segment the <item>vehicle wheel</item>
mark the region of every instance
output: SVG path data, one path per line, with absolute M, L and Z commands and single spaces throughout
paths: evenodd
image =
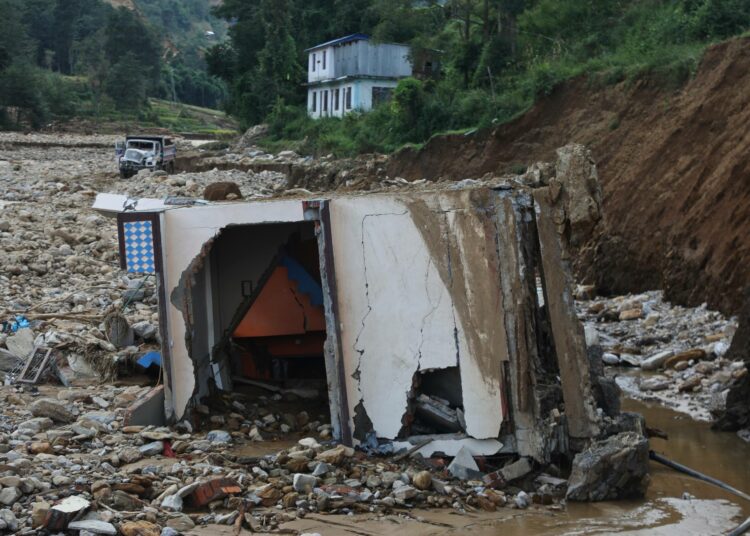
M 119 174 L 120 178 L 123 179 L 127 179 L 128 177 L 128 175 L 126 171 L 122 169 L 120 169 Z
M 174 174 L 175 170 L 175 167 L 174 162 L 169 162 L 167 169 L 167 173 L 170 174 Z

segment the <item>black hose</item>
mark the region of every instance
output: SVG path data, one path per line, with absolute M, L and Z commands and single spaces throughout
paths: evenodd
M 749 518 L 744 521 L 744 522 L 729 533 L 728 536 L 739 536 L 743 534 L 748 531 L 749 528 L 750 530 L 750 518 Z
M 732 487 L 725 483 L 719 480 L 694 470 L 688 467 L 668 459 L 650 450 L 649 454 L 651 459 L 671 468 L 699 479 L 713 484 L 744 499 L 750 501 L 750 495 L 737 489 Z
M 650 459 L 691 476 L 715 485 L 744 499 L 750 501 L 750 495 L 747 494 L 719 480 L 694 470 L 688 467 L 668 459 L 658 454 L 653 451 L 649 451 Z M 750 517 L 740 525 L 731 531 L 727 536 L 739 536 L 750 530 Z

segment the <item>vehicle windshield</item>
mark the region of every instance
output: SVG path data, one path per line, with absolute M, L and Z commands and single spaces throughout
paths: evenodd
M 143 140 L 129 140 L 127 143 L 127 149 L 136 149 L 147 152 L 155 152 L 156 148 L 155 142 Z
M 127 160 L 139 162 L 144 158 L 145 152 L 132 148 L 125 151 L 124 158 Z

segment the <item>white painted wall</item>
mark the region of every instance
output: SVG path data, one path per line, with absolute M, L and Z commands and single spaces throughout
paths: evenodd
M 409 46 L 389 43 L 376 43 L 366 40 L 359 40 L 313 50 L 308 53 L 308 83 L 314 83 L 344 77 L 370 76 L 375 77 L 393 77 L 397 78 L 411 76 L 413 70 L 410 55 L 411 51 Z
M 379 80 L 361 79 L 357 80 L 347 79 L 347 80 L 314 86 L 308 89 L 308 113 L 312 118 L 331 117 L 341 117 L 353 111 L 369 111 L 373 108 L 372 96 L 374 87 L 394 88 L 398 85 L 398 80 Z M 346 109 L 346 92 L 347 88 L 351 88 L 352 96 L 350 109 Z M 336 110 L 335 101 L 335 89 L 340 91 L 339 106 Z M 324 110 L 323 102 L 326 98 L 329 106 Z M 316 106 L 313 106 L 313 99 L 316 99 Z
M 335 48 L 330 46 L 312 51 L 308 55 L 308 83 L 331 79 L 335 77 Z
M 490 349 L 497 360 L 497 374 L 492 377 L 485 374 L 469 348 L 466 329 L 455 307 L 448 288 L 435 265 L 436 260 L 430 252 L 405 203 L 392 196 L 369 195 L 357 198 L 339 198 L 331 201 L 331 220 L 343 355 L 350 416 L 354 417 L 356 405 L 362 402 L 378 436 L 384 438 L 395 438 L 400 430 L 415 371 L 460 366 L 467 433 L 476 438 L 497 438 L 503 420 L 500 375 L 501 362 L 507 359 L 507 345 Z M 502 329 L 501 303 L 498 303 L 497 331 Z M 480 263 L 472 269 L 490 272 L 488 264 Z M 479 334 L 487 342 L 498 339 L 495 334 Z M 430 201 L 439 213 L 441 200 L 435 197 Z M 497 273 L 483 273 L 487 277 L 499 278 Z

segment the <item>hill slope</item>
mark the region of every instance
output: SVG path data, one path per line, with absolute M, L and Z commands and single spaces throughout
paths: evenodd
M 739 310 L 743 287 L 750 284 L 750 91 L 750 38 L 739 38 L 708 48 L 694 78 L 679 92 L 667 91 L 648 81 L 596 89 L 582 78 L 563 85 L 515 122 L 471 136 L 449 136 L 434 138 L 421 150 L 406 149 L 393 157 L 388 174 L 413 178 L 447 176 L 457 179 L 506 170 L 517 164 L 550 159 L 557 147 L 573 141 L 590 145 L 598 162 L 604 197 L 605 220 L 602 235 L 580 253 L 580 275 L 596 283 L 602 291 L 621 292 L 663 287 L 670 299 L 687 304 L 707 303 L 729 313 Z

